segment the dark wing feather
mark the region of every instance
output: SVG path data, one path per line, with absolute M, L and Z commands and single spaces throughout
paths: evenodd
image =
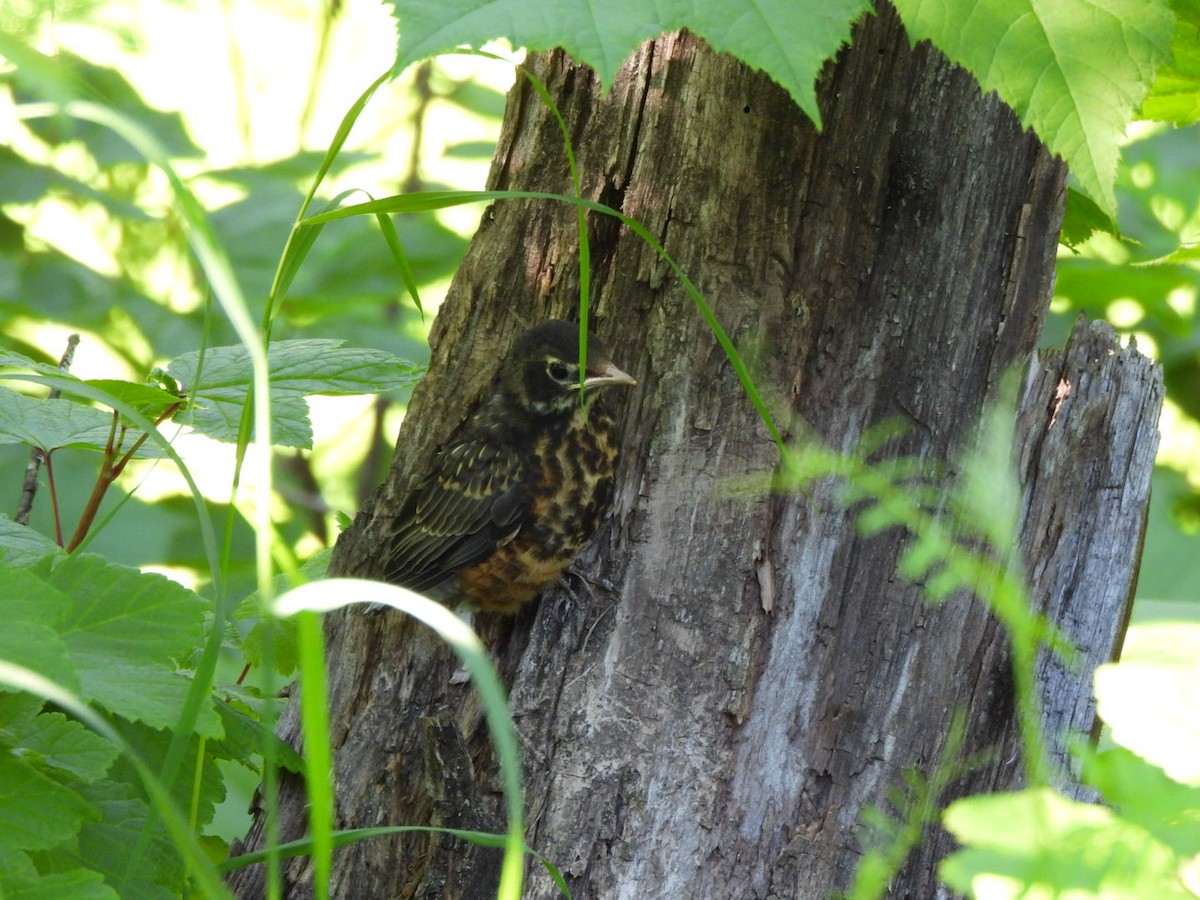
M 469 433 L 436 456 L 432 473 L 405 506 L 397 519 L 389 548 L 385 577 L 388 581 L 420 592 L 433 589 L 462 571 L 484 560 L 519 531 L 527 507 L 522 460 L 512 447 L 496 441 L 494 431 L 467 428 Z

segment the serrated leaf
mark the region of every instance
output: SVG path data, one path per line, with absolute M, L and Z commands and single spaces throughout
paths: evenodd
M 1108 217 L 1115 220 L 1117 211 L 1114 186 L 1121 144 L 1127 128 L 1148 92 L 1156 70 L 1168 61 L 1175 19 L 1166 0 L 898 0 L 895 4 L 913 42 L 928 39 L 951 60 L 965 67 L 978 79 L 984 91 L 994 91 L 1015 110 L 1024 126 L 1033 128 L 1051 151 L 1065 160 L 1082 188 Z
M 0 564 L 0 619 L 6 624 L 0 630 L 0 659 L 21 665 L 54 679 L 69 690 L 79 691 L 79 681 L 67 647 L 56 631 L 56 625 L 69 614 L 71 607 L 70 599 L 30 571 Z
M 112 431 L 113 413 L 60 398 L 33 398 L 0 387 L 0 443 L 22 443 L 47 452 L 64 448 L 79 448 L 104 451 Z M 140 447 L 135 455 L 140 458 L 157 458 L 163 455 L 162 450 L 149 441 Z M 131 430 L 124 436 L 123 447 L 130 447 L 141 431 Z
M 253 760 L 264 755 L 264 747 L 269 741 L 274 747 L 274 757 L 279 765 L 293 772 L 302 772 L 304 767 L 303 757 L 289 744 L 278 737 L 272 730 L 265 727 L 261 721 L 245 713 L 228 703 L 222 703 L 217 706 L 224 727 L 225 737 L 219 741 L 210 742 L 208 751 L 217 757 L 237 762 L 244 766 L 252 765 Z
M 1142 117 L 1149 119 L 1170 122 L 1178 126 L 1185 126 L 1200 120 L 1200 4 L 1193 0 L 1178 0 L 1173 4 L 1178 20 L 1172 45 L 1173 57 L 1171 64 L 1160 70 L 1151 91 L 1142 106 Z
M 48 582 L 72 599 L 72 613 L 59 628 L 79 678 L 83 697 L 123 716 L 161 729 L 175 726 L 191 682 L 176 670 L 177 662 L 203 641 L 202 625 L 206 604 L 192 592 L 159 575 L 109 564 L 100 557 L 85 554 L 70 557 L 54 570 Z M 204 706 L 197 721 L 197 732 L 213 738 L 221 734 L 219 719 L 211 708 Z
M 120 752 L 115 746 L 80 723 L 56 712 L 47 712 L 39 715 L 17 735 L 20 747 L 38 753 L 43 765 L 65 771 L 85 782 L 95 781 L 103 777 Z
M 616 0 L 606 3 L 574 3 L 557 6 L 551 15 L 538 0 L 391 0 L 398 18 L 400 34 L 396 72 L 420 60 L 466 45 L 477 47 L 494 38 L 507 38 L 515 45 L 540 50 L 562 47 L 577 61 L 593 67 L 604 86 L 611 85 L 617 70 L 643 41 L 683 27 L 704 38 L 716 50 L 730 53 L 779 82 L 816 125 L 821 123 L 813 84 L 823 65 L 849 40 L 851 27 L 870 6 L 862 0 L 761 0 L 757 3 L 732 6 L 722 0 Z
M 63 553 L 62 549 L 49 538 L 27 526 L 21 525 L 0 513 L 0 562 L 13 567 L 26 566 L 46 557 Z
M 1019 898 L 1023 888 L 1049 888 L 1044 896 L 1154 897 L 1158 900 L 1182 900 L 1189 895 L 1180 888 L 1176 872 L 1180 859 L 1141 828 L 1121 820 L 1109 809 L 1067 799 L 1045 787 L 1016 793 L 979 795 L 954 802 L 944 814 L 943 825 L 967 848 L 943 860 L 938 874 L 954 891 L 981 897 L 974 889 L 980 879 L 1005 880 L 1009 889 L 988 896 Z
M 104 781 L 96 784 L 82 786 L 81 793 L 99 813 L 99 820 L 84 824 L 79 836 L 79 858 L 81 863 L 104 874 L 110 882 L 122 887 L 122 896 L 154 899 L 178 897 L 184 874 L 183 863 L 177 851 L 164 834 L 161 824 L 157 825 L 149 847 L 129 881 L 123 882 L 129 852 L 139 841 L 148 811 L 147 804 L 137 796 L 130 785 Z
M 105 883 L 100 873 L 79 868 L 68 871 L 42 875 L 36 873 L 26 878 L 5 873 L 0 874 L 0 892 L 6 900 L 119 900 L 117 893 Z
M 0 350 L 0 366 L 5 367 L 28 369 L 41 374 L 74 378 L 69 373 L 65 373 L 57 366 L 35 360 L 25 355 L 9 350 Z
M 0 852 L 48 849 L 76 835 L 87 817 L 95 817 L 95 812 L 79 794 L 59 784 L 34 768 L 6 755 L 0 755 Z
M 1075 248 L 1081 245 L 1097 232 L 1107 233 L 1117 239 L 1121 236 L 1115 220 L 1103 212 L 1091 198 L 1073 188 L 1068 188 L 1067 199 L 1059 240 L 1064 245 L 1070 248 Z
M 1200 853 L 1200 788 L 1185 786 L 1172 779 L 1160 768 L 1151 764 L 1122 746 L 1102 753 L 1085 750 L 1083 772 L 1083 780 L 1101 792 L 1105 800 L 1119 811 L 1122 817 L 1145 828 L 1182 856 L 1190 857 Z
M 272 343 L 267 354 L 271 381 L 272 439 L 276 445 L 310 448 L 312 436 L 305 396 L 312 394 L 347 394 L 370 393 L 407 386 L 416 378 L 416 367 L 383 351 L 364 348 L 346 348 L 338 340 L 297 340 Z M 251 378 L 250 357 L 244 345 L 213 348 L 205 353 L 199 388 L 193 383 L 199 361 L 198 353 L 185 354 L 172 362 L 167 370 L 191 396 L 193 406 L 182 418 L 198 430 L 219 440 L 235 441 Z
M 186 739 L 181 764 L 172 785 L 167 786 L 178 809 L 194 809 L 197 824 L 202 826 L 211 821 L 215 805 L 225 799 L 224 782 L 206 743 L 204 752 L 200 753 L 200 738 L 190 734 Z M 127 724 L 121 729 L 131 748 L 154 768 L 159 768 L 166 757 L 173 739 L 172 732 L 148 727 L 142 724 Z M 137 796 L 150 802 L 136 769 L 127 756 L 122 756 L 114 765 L 109 775 L 111 781 L 129 785 Z M 201 766 L 200 779 L 196 780 L 196 769 L 198 761 Z
M 112 423 L 112 415 L 101 410 L 62 399 L 43 399 L 29 397 L 0 387 L 0 443 L 22 443 L 47 451 L 65 447 L 81 447 L 103 450 L 110 434 Z

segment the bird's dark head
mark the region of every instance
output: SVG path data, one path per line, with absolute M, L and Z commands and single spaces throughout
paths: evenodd
M 503 389 L 535 418 L 553 418 L 569 414 L 580 408 L 581 399 L 579 393 L 580 375 L 579 368 L 580 348 L 578 324 L 560 320 L 551 320 L 529 329 L 518 338 L 504 367 Z M 604 343 L 589 333 L 587 340 L 586 366 L 583 377 L 584 392 L 583 403 L 587 403 L 602 389 L 613 385 L 634 386 L 636 381 L 613 364 Z

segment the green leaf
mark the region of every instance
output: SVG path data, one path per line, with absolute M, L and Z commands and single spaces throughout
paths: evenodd
M 23 750 L 36 753 L 44 766 L 62 770 L 85 782 L 95 781 L 104 776 L 119 754 L 118 748 L 80 723 L 57 712 L 47 712 L 39 715 L 18 734 L 18 742 Z
M 75 554 L 52 572 L 49 583 L 72 599 L 72 612 L 60 627 L 76 672 L 79 676 L 82 696 L 130 719 L 164 729 L 175 725 L 191 682 L 177 670 L 177 663 L 203 641 L 202 625 L 206 604 L 192 592 L 161 576 L 106 563 L 101 557 Z M 198 733 L 215 738 L 221 734 L 219 719 L 209 706 L 202 707 L 197 724 Z
M 259 667 L 266 662 L 265 643 L 269 636 L 272 641 L 271 657 L 274 670 L 284 676 L 290 676 L 296 671 L 298 662 L 298 641 L 296 621 L 291 618 L 281 618 L 263 613 L 260 593 L 255 591 L 243 600 L 235 613 L 235 619 L 258 619 L 243 639 L 242 652 L 248 663 Z M 271 596 L 276 597 L 299 584 L 317 581 L 325 578 L 333 548 L 325 548 L 312 556 L 301 566 L 298 579 L 283 572 L 273 578 Z
M 21 525 L 0 513 L 0 562 L 15 567 L 29 565 L 45 557 L 63 553 L 62 549 L 50 539 L 29 527 Z
M 62 399 L 33 398 L 0 387 L 0 443 L 23 443 L 47 452 L 64 447 L 81 447 L 103 450 L 112 428 L 112 415 L 101 410 Z
M 19 664 L 52 678 L 73 692 L 79 690 L 79 681 L 67 647 L 56 630 L 57 624 L 68 616 L 72 605 L 69 597 L 29 571 L 0 564 L 0 619 L 6 624 L 0 630 L 0 659 Z
M 271 343 L 268 356 L 271 385 L 273 440 L 278 445 L 310 448 L 312 437 L 305 394 L 347 394 L 370 393 L 407 386 L 417 377 L 417 370 L 410 364 L 378 349 L 344 348 L 338 340 L 296 340 Z M 199 354 L 186 354 L 173 361 L 168 370 L 191 396 L 194 407 L 182 416 L 194 428 L 220 440 L 235 441 L 250 382 L 250 360 L 244 345 L 213 348 L 206 352 L 202 371 L 203 385 L 193 385 Z
M 606 3 L 561 4 L 549 15 L 543 3 L 530 0 L 391 0 L 399 20 L 400 36 L 396 72 L 413 63 L 463 45 L 478 46 L 494 38 L 507 38 L 515 45 L 539 51 L 561 46 L 576 60 L 594 68 L 603 85 L 611 85 L 618 68 L 643 41 L 683 27 L 704 38 L 715 50 L 731 53 L 779 83 L 815 123 L 821 123 L 813 84 L 823 65 L 849 40 L 851 27 L 871 6 L 863 0 L 770 0 L 732 7 L 722 0 L 694 0 L 688 4 L 672 0 L 616 0 Z
M 206 742 L 204 753 L 200 753 L 200 738 L 193 733 L 183 739 L 184 749 L 179 768 L 171 784 L 166 785 L 178 810 L 190 809 L 195 800 L 196 825 L 203 826 L 211 821 L 215 805 L 225 798 L 225 789 L 223 780 Z M 121 729 L 131 748 L 155 769 L 160 769 L 169 752 L 174 735 L 169 731 L 152 728 L 139 723 L 131 724 L 125 723 Z M 117 760 L 109 774 L 110 781 L 127 785 L 138 798 L 151 802 L 132 762 L 127 756 Z M 201 765 L 200 780 L 196 780 L 196 768 L 198 760 Z
M 963 454 L 959 464 L 962 474 L 959 490 L 954 492 L 952 499 L 965 523 L 982 536 L 1001 554 L 1007 554 L 1015 545 L 1021 510 L 1022 496 L 1014 460 L 1017 381 L 1010 375 L 1004 378 L 1000 398 L 986 409 L 982 417 L 975 445 Z
M 0 894 L 7 900 L 120 900 L 115 891 L 105 883 L 100 873 L 84 869 L 72 869 L 64 872 L 23 877 L 11 873 L 0 871 Z
M 254 758 L 264 755 L 265 746 L 269 741 L 274 747 L 274 754 L 278 764 L 293 772 L 303 772 L 304 762 L 300 754 L 289 744 L 281 739 L 258 719 L 243 712 L 231 703 L 218 703 L 216 707 L 222 720 L 225 737 L 209 743 L 208 750 L 214 757 L 234 761 L 244 766 L 253 767 Z
M 948 57 L 974 74 L 985 91 L 994 91 L 1017 112 L 1023 125 L 1033 128 L 1053 153 L 1064 158 L 1082 188 L 1109 218 L 1116 219 L 1117 207 L 1113 186 L 1125 131 L 1149 90 L 1157 68 L 1169 59 L 1174 19 L 1166 0 L 956 0 L 895 0 L 912 41 L 929 40 Z
M 131 785 L 101 781 L 95 785 L 85 785 L 80 791 L 100 814 L 99 820 L 85 823 L 79 835 L 79 859 L 84 865 L 104 874 L 108 881 L 119 887 L 121 896 L 167 900 L 178 897 L 183 883 L 184 868 L 178 852 L 166 837 L 161 824 L 156 827 L 149 849 L 144 855 L 137 870 L 128 881 L 123 881 L 130 848 L 137 844 L 147 816 L 148 805 L 134 794 Z
M 42 80 L 29 78 L 23 65 L 1 75 L 0 80 L 11 84 L 15 101 L 21 103 L 43 99 L 64 89 L 77 99 L 95 100 L 118 110 L 155 135 L 175 157 L 200 157 L 202 153 L 191 140 L 179 112 L 167 113 L 150 108 L 124 76 L 115 69 L 95 64 L 59 46 L 52 60 L 42 57 L 46 64 L 56 70 L 59 85 L 47 86 Z M 73 141 L 81 142 L 101 166 L 111 166 L 118 163 L 145 163 L 144 157 L 123 138 L 111 130 L 90 122 L 64 116 L 26 120 L 25 125 L 43 140 L 52 145 Z
M 1178 21 L 1172 46 L 1173 58 L 1171 64 L 1161 69 L 1149 95 L 1142 106 L 1142 117 L 1149 119 L 1170 122 L 1179 126 L 1189 125 L 1200 119 L 1200 5 L 1193 0 L 1179 0 L 1173 5 Z
M 1131 897 L 1182 900 L 1190 895 L 1180 887 L 1177 875 L 1180 858 L 1138 826 L 1121 820 L 1107 808 L 1069 800 L 1044 787 L 1016 793 L 973 796 L 956 802 L 947 809 L 942 823 L 965 848 L 945 859 L 939 867 L 939 875 L 954 891 L 980 897 L 982 885 L 1004 886 L 1004 890 L 986 896 L 1018 897 L 1023 895 L 1060 896 L 1079 891 L 1075 896 Z
M 153 420 L 174 404 L 180 402 L 180 398 L 158 387 L 148 384 L 109 379 L 94 379 L 83 382 L 105 392 L 117 400 L 132 406 L 146 417 Z
M 1095 233 L 1100 232 L 1119 238 L 1120 232 L 1114 219 L 1103 212 L 1091 198 L 1073 188 L 1068 188 L 1066 205 L 1059 239 L 1062 244 L 1073 249 L 1079 247 Z
M 1084 752 L 1083 780 L 1100 791 L 1107 802 L 1115 807 L 1124 819 L 1142 826 L 1181 856 L 1190 857 L 1200 853 L 1200 788 L 1185 786 L 1170 778 L 1162 769 L 1147 762 L 1122 746 L 1102 753 L 1096 753 L 1087 748 Z
M 47 452 L 69 447 L 104 451 L 112 431 L 113 417 L 112 413 L 61 398 L 34 398 L 0 387 L 0 443 L 23 443 Z M 163 456 L 162 450 L 151 442 L 145 442 L 134 455 L 140 458 L 157 458 Z M 135 429 L 124 436 L 123 446 L 129 447 L 141 432 Z
M 50 848 L 76 835 L 87 817 L 95 817 L 95 812 L 79 794 L 61 785 L 32 767 L 8 755 L 0 755 L 0 853 L 16 850 L 41 850 Z

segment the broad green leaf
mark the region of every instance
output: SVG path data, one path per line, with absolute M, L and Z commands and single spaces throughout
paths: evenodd
M 268 629 L 273 642 L 271 655 L 274 670 L 285 676 L 290 676 L 296 671 L 298 659 L 298 649 L 296 623 L 294 619 L 264 615 L 261 606 L 261 595 L 256 591 L 243 600 L 234 615 L 238 619 L 258 618 L 243 640 L 242 651 L 248 663 L 257 666 L 265 664 L 265 644 Z M 321 580 L 325 577 L 332 554 L 332 548 L 325 548 L 307 560 L 300 568 L 300 578 L 296 579 L 285 573 L 278 574 L 273 580 L 272 596 L 276 597 L 299 584 Z
M 49 538 L 26 526 L 17 523 L 6 515 L 0 514 L 0 560 L 7 565 L 16 567 L 31 564 L 42 558 L 62 553 L 62 549 Z
M 594 68 L 605 87 L 611 84 L 620 65 L 646 40 L 683 27 L 704 38 L 715 50 L 731 53 L 779 83 L 815 123 L 821 123 L 813 84 L 823 65 L 849 40 L 851 27 L 870 6 L 863 0 L 770 0 L 732 6 L 722 0 L 614 0 L 606 3 L 580 2 L 560 4 L 551 11 L 539 0 L 391 0 L 400 24 L 397 72 L 420 60 L 466 45 L 477 47 L 493 38 L 508 38 L 514 45 L 540 50 L 562 47 L 576 60 Z
M 74 198 L 91 200 L 103 205 L 115 216 L 142 222 L 150 221 L 152 216 L 136 205 L 111 193 L 97 189 L 51 166 L 33 162 L 22 157 L 6 147 L 0 147 L 0 194 L 10 203 L 37 203 L 52 194 L 64 194 Z
M 24 666 L 52 678 L 73 692 L 79 690 L 79 681 L 67 647 L 55 628 L 70 614 L 71 602 L 64 592 L 56 589 L 31 572 L 0 564 L 0 620 L 6 624 L 0 630 L 0 659 Z
M 1149 90 L 1157 69 L 1169 59 L 1174 20 L 1167 0 L 895 0 L 902 19 L 913 41 L 928 39 L 949 58 L 974 74 L 985 91 L 994 91 L 1017 112 L 1023 125 L 1033 128 L 1052 152 L 1064 158 L 1081 187 L 1109 218 L 1116 220 L 1117 206 L 1113 187 L 1124 133 Z
M 86 554 L 69 557 L 49 577 L 50 584 L 70 597 L 74 608 L 59 629 L 80 680 L 81 696 L 125 717 L 162 729 L 175 725 L 190 683 L 177 669 L 178 662 L 203 641 L 202 624 L 206 604 L 192 592 L 161 576 L 107 563 L 102 558 Z M 199 732 L 212 738 L 221 735 L 220 723 L 213 709 L 203 707 L 197 725 Z
M 262 721 L 243 712 L 232 703 L 219 703 L 216 707 L 221 718 L 225 735 L 222 739 L 208 742 L 208 752 L 218 758 L 234 761 L 244 766 L 252 767 L 263 754 L 266 743 L 270 742 L 274 747 L 275 758 L 280 766 L 294 772 L 303 772 L 303 758 L 291 745 L 281 739 L 271 730 L 264 726 Z
M 22 443 L 46 451 L 70 447 L 91 449 L 103 451 L 112 433 L 113 413 L 60 398 L 34 398 L 0 387 L 0 443 Z M 150 441 L 139 447 L 135 455 L 139 457 L 162 457 L 162 450 Z M 125 435 L 123 445 L 127 449 L 141 432 L 132 430 Z
M 0 366 L 27 369 L 41 374 L 58 375 L 67 375 L 59 367 L 35 360 L 23 354 L 8 350 L 0 349 Z
M 193 733 L 185 738 L 181 763 L 172 784 L 166 785 L 177 808 L 181 810 L 189 809 L 194 798 L 197 825 L 204 826 L 212 819 L 214 805 L 225 799 L 225 786 L 207 742 L 204 753 L 200 753 L 199 737 Z M 131 748 L 154 768 L 159 769 L 169 752 L 174 735 L 170 731 L 151 728 L 139 723 L 123 725 L 122 732 Z M 149 802 L 149 798 L 134 766 L 127 756 L 118 758 L 109 773 L 109 780 L 126 785 L 142 800 Z M 202 769 L 198 784 L 196 777 L 197 759 L 202 760 Z
M 1200 4 L 1193 0 L 1178 0 L 1173 5 L 1178 21 L 1172 46 L 1173 58 L 1169 65 L 1160 70 L 1151 90 L 1142 107 L 1143 118 L 1170 122 L 1179 126 L 1185 126 L 1200 120 Z
M 35 873 L 24 877 L 11 873 L 0 871 L 0 894 L 7 900 L 120 900 L 116 892 L 105 883 L 100 873 L 84 869 L 75 868 L 64 872 L 42 875 Z
M 345 348 L 338 340 L 294 340 L 271 343 L 268 356 L 272 394 L 272 437 L 278 445 L 308 448 L 313 438 L 304 395 L 371 393 L 410 385 L 417 376 L 415 367 L 379 349 Z M 221 440 L 236 441 L 242 408 L 248 395 L 250 375 L 249 355 L 242 345 L 210 349 L 204 356 L 200 387 L 193 384 L 198 362 L 198 353 L 185 354 L 172 362 L 168 370 L 190 396 L 194 406 L 183 419 L 201 432 Z
M 1066 205 L 1059 237 L 1060 243 L 1073 249 L 1081 245 L 1097 231 L 1119 238 L 1120 232 L 1114 219 L 1104 213 L 1090 197 L 1072 188 L 1068 188 Z
M 1083 780 L 1100 791 L 1106 801 L 1116 809 L 1122 817 L 1143 827 L 1183 857 L 1190 857 L 1200 853 L 1200 788 L 1186 786 L 1169 778 L 1162 769 L 1147 762 L 1122 746 L 1097 754 L 1088 748 L 1084 752 Z
M 104 874 L 109 882 L 119 887 L 121 897 L 156 898 L 177 898 L 183 882 L 183 864 L 178 852 L 166 837 L 160 823 L 156 828 L 148 850 L 141 859 L 138 869 L 127 883 L 122 883 L 130 849 L 138 842 L 147 814 L 147 804 L 133 793 L 130 785 L 111 782 L 82 786 L 81 793 L 100 814 L 99 820 L 85 823 L 79 835 L 79 859 L 82 864 Z
M 76 835 L 86 818 L 95 816 L 95 812 L 81 796 L 38 771 L 7 754 L 0 754 L 0 853 L 15 850 L 41 850 L 50 848 Z
M 1023 896 L 1097 896 L 1183 900 L 1190 895 L 1180 887 L 1177 875 L 1180 858 L 1140 827 L 1122 820 L 1110 809 L 1072 801 L 1044 787 L 1016 793 L 980 795 L 957 801 L 946 810 L 942 823 L 965 848 L 942 861 L 938 875 L 955 891 L 973 896 L 1014 899 Z
M 21 748 L 37 754 L 44 766 L 65 771 L 85 782 L 95 781 L 103 777 L 119 754 L 118 748 L 80 723 L 57 712 L 39 714 L 17 737 Z

